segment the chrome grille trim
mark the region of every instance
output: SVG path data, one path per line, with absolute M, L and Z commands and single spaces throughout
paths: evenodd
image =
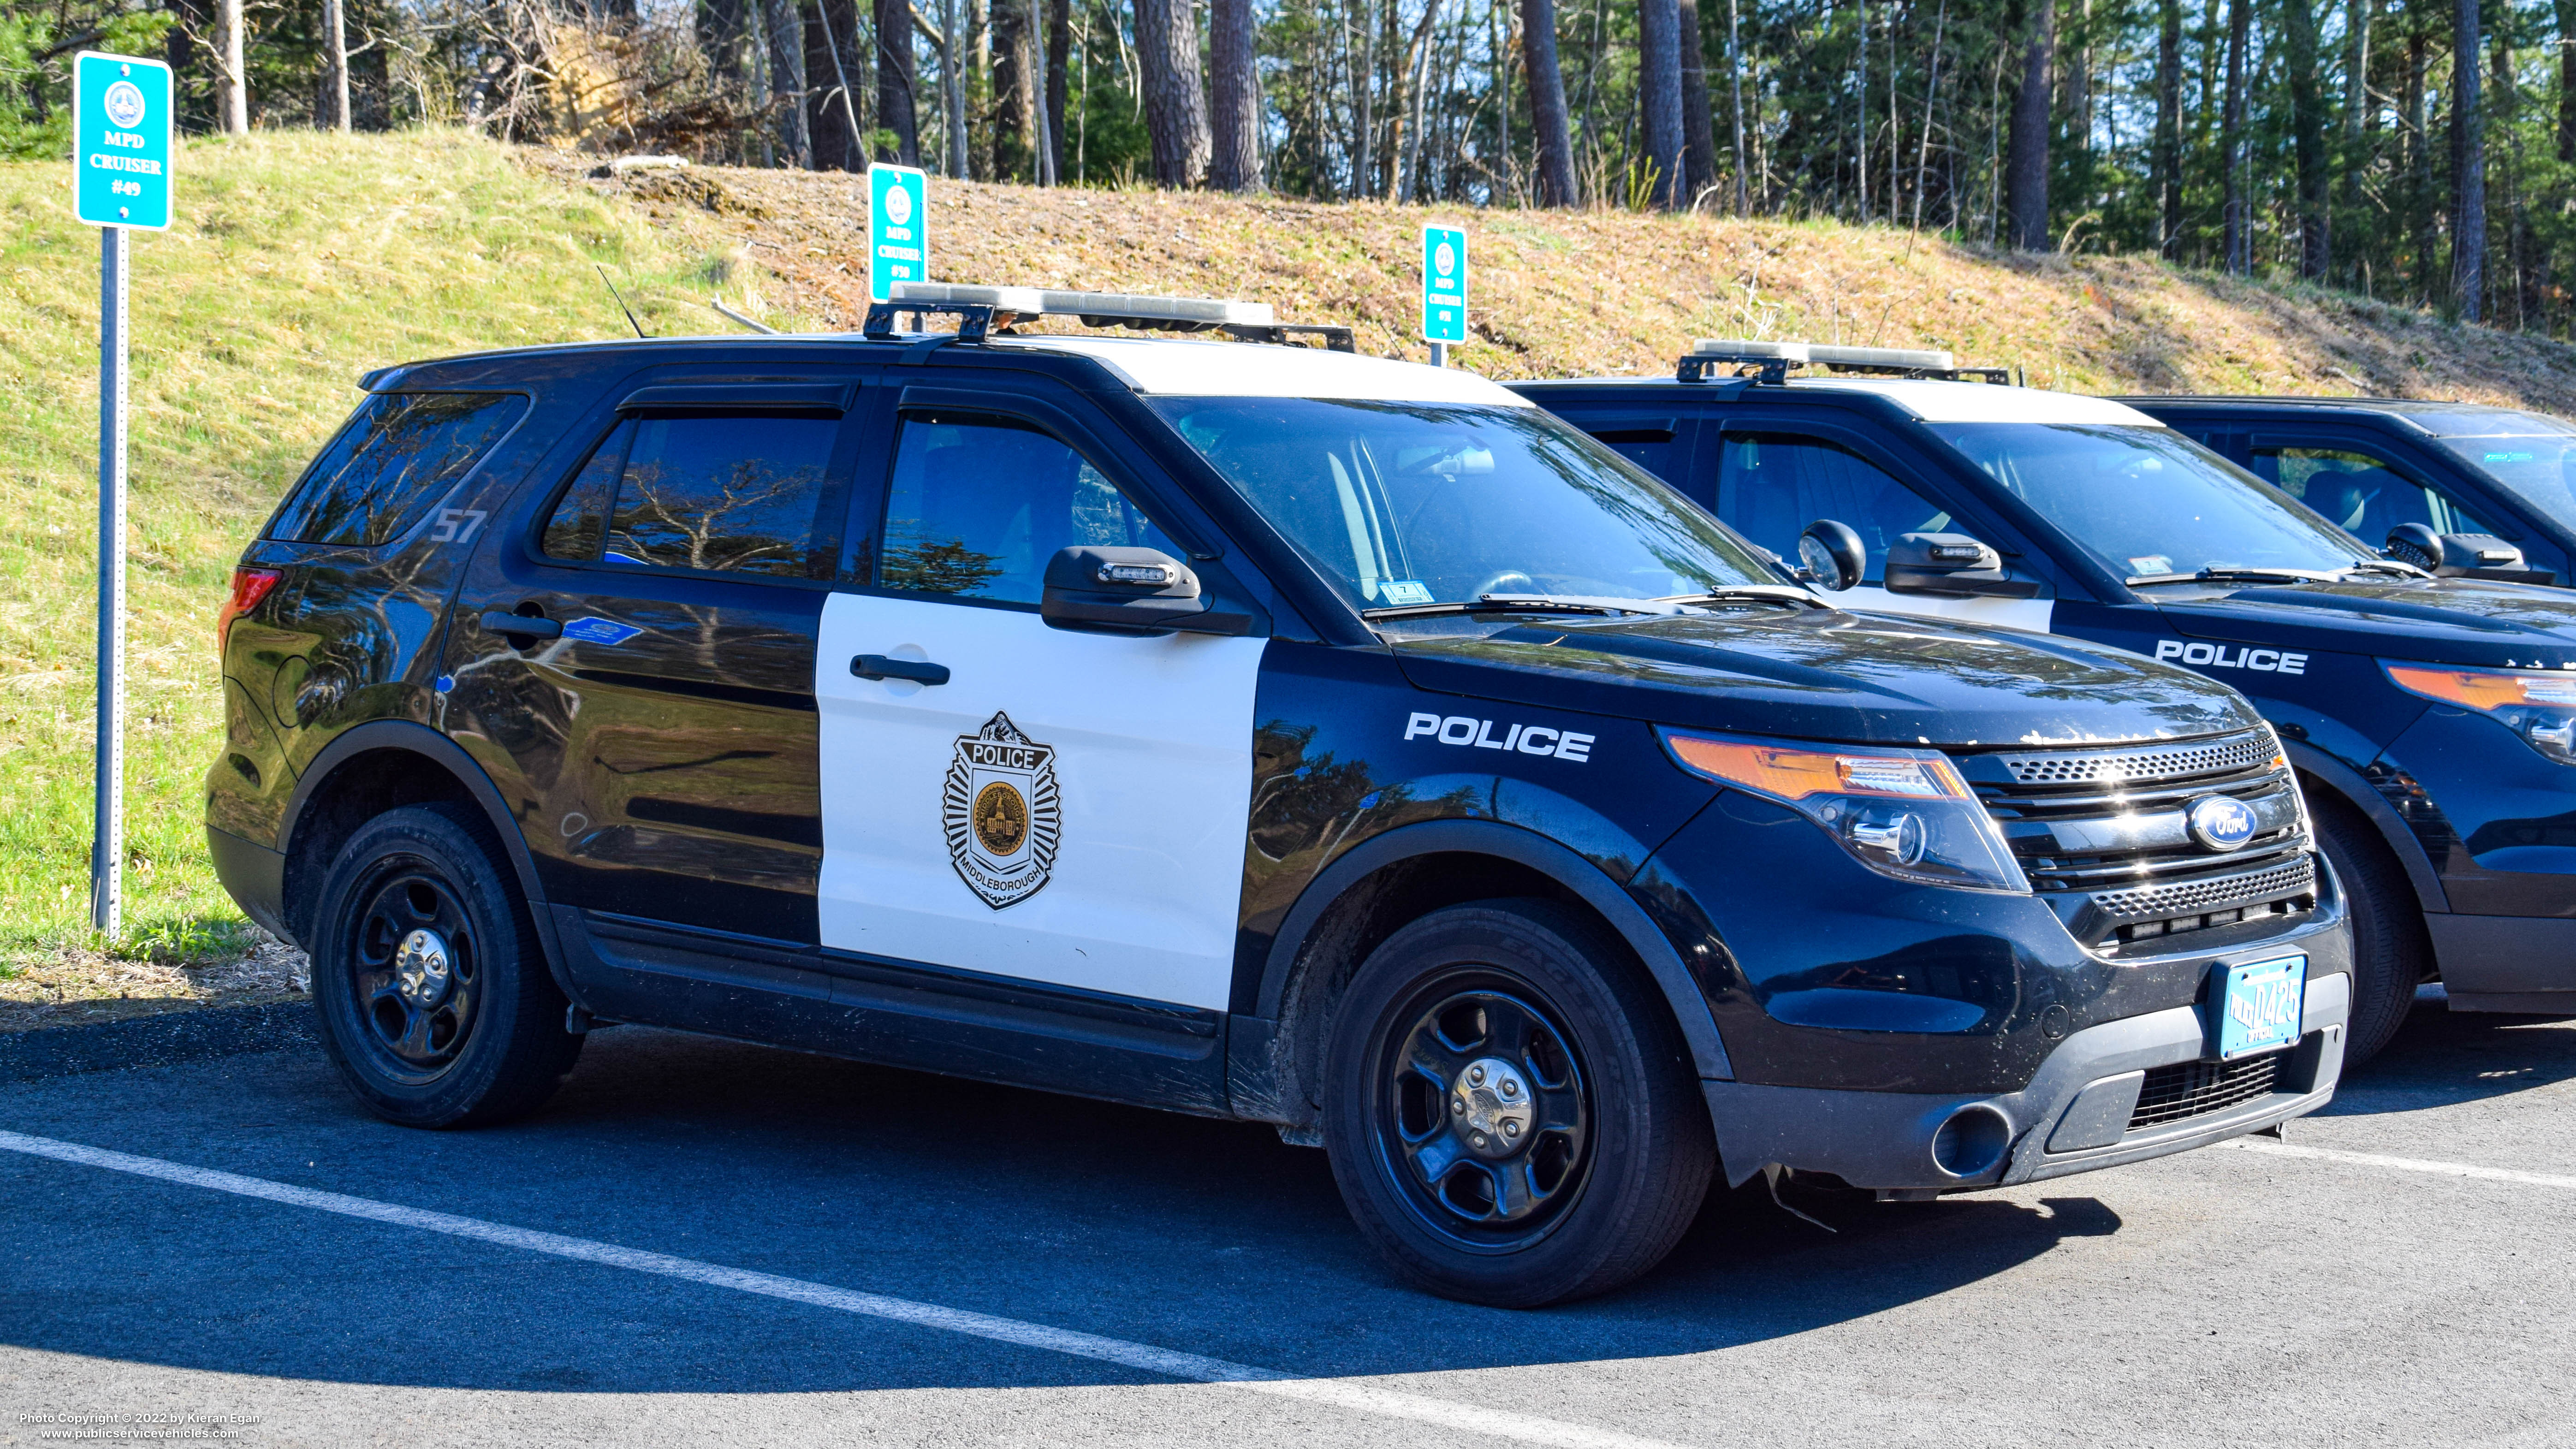
M 2208 741 L 2106 750 L 2065 750 L 2002 754 L 1997 757 L 2020 786 L 2060 786 L 2104 782 L 2155 783 L 2178 778 L 2239 771 L 2269 763 L 2281 753 L 2269 730 L 2256 730 Z
M 2317 877 L 2311 856 L 2304 855 L 2267 869 L 2210 879 L 2162 884 L 2147 888 L 2098 891 L 2090 896 L 2094 907 L 2117 922 L 2177 917 L 2266 901 L 2313 886 Z

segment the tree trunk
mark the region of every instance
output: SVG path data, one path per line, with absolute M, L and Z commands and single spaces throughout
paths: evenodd
M 1035 109 L 1028 80 L 1034 67 L 1034 48 L 1030 25 L 1032 0 L 994 0 L 992 11 L 992 121 L 990 131 L 990 177 L 997 181 L 1017 179 L 1029 136 L 1034 129 Z
M 1740 0 L 1727 0 L 1728 8 L 1727 55 L 1732 116 L 1731 139 L 1734 174 L 1734 215 L 1741 216 L 1749 214 L 1747 156 L 1743 94 L 1743 71 L 1740 43 Z
M 2246 190 L 2246 73 L 2251 0 L 2230 0 L 2221 145 L 2224 181 L 2223 255 L 2225 271 L 2241 276 L 2251 274 L 2250 202 Z
M 1049 184 L 1059 184 L 1066 174 L 1066 121 L 1072 27 L 1069 0 L 1047 0 L 1045 113 L 1047 120 L 1045 138 L 1049 159 Z
M 2324 100 L 2313 0 L 2280 0 L 2285 32 L 2300 229 L 2300 274 L 2305 280 L 2324 280 L 2330 268 L 2329 164 L 2326 152 Z
M 2011 106 L 2006 184 L 2011 246 L 2032 251 L 2049 249 L 2049 193 L 2051 109 L 2056 29 L 2055 0 L 2029 0 L 2028 37 L 2023 57 L 2022 77 Z
M 343 0 L 323 0 L 322 58 L 324 67 L 323 86 L 325 106 L 321 121 L 329 129 L 345 135 L 352 130 L 345 7 Z
M 1683 109 L 1680 14 L 1677 0 L 1639 0 L 1639 29 L 1640 105 L 1646 163 L 1650 171 L 1652 200 L 1659 207 L 1673 208 L 1687 161 Z
M 1538 183 L 1538 203 L 1545 207 L 1569 207 L 1578 203 L 1566 101 L 1556 43 L 1556 14 L 1554 0 L 1519 0 L 1522 25 L 1523 60 L 1533 124 L 1533 151 Z
M 963 180 L 969 176 L 970 163 L 964 52 L 967 38 L 958 0 L 943 0 L 941 22 L 942 39 L 938 42 L 941 61 L 942 106 L 945 137 L 944 168 L 949 176 Z
M 1363 0 L 1354 11 L 1362 45 L 1359 58 L 1349 83 L 1352 91 L 1354 136 L 1351 167 L 1352 194 L 1363 198 L 1376 195 L 1375 163 L 1376 131 L 1374 111 L 1377 81 L 1376 38 L 1379 27 L 1370 0 Z M 1375 0 L 1386 5 L 1394 0 Z
M 1189 0 L 1135 0 L 1135 28 L 1146 124 L 1156 182 L 1167 187 L 1197 187 L 1207 178 L 1212 142 L 1203 87 L 1197 28 Z
M 1390 198 L 1399 202 L 1414 201 L 1423 136 L 1431 54 L 1435 47 L 1433 35 L 1441 0 L 1424 0 L 1424 8 L 1405 53 L 1396 108 L 1396 160 Z
M 2561 164 L 2576 164 L 2576 0 L 2557 0 L 2556 7 L 2559 59 L 2559 95 L 2556 125 L 2556 155 Z
M 192 77 L 196 71 L 199 37 L 210 22 L 210 14 L 205 0 L 170 0 L 170 8 L 177 22 L 169 28 L 165 42 L 165 59 L 174 77 L 174 101 L 177 129 L 193 132 L 204 128 L 207 123 L 203 114 L 193 105 L 186 86 L 179 78 Z
M 2344 110 L 2341 123 L 2340 200 L 2348 215 L 2360 217 L 2365 205 L 2365 175 L 2370 159 L 2365 148 L 2365 123 L 2374 110 L 2368 91 L 2371 56 L 2371 36 L 2376 0 L 2348 0 L 2344 89 Z
M 775 97 L 785 102 L 777 108 L 775 138 L 785 164 L 797 170 L 811 169 L 813 157 L 810 134 L 806 122 L 805 96 L 807 89 L 805 60 L 804 19 L 796 0 L 764 0 L 771 82 Z
M 1260 145 L 1261 101 L 1256 55 L 1257 20 L 1252 0 L 1212 0 L 1210 11 L 1211 155 L 1208 183 L 1217 190 L 1249 193 L 1262 189 Z
M 877 144 L 874 159 L 912 167 L 920 166 L 913 38 L 914 20 L 911 0 L 874 0 L 874 70 L 877 95 L 877 130 L 891 134 L 892 145 Z
M 2451 282 L 2453 300 L 2462 321 L 2476 322 L 2482 319 L 2486 241 L 2485 157 L 2482 71 L 2476 60 L 2482 51 L 2480 0 L 2454 0 L 2453 89 L 2451 113 L 2451 146 L 2454 195 Z
M 2160 0 L 2160 25 L 2156 79 L 2156 129 L 2153 158 L 2159 197 L 2159 254 L 2169 261 L 2179 257 L 2183 214 L 2181 80 L 2182 14 L 2180 0 Z
M 2419 299 L 2428 304 L 2437 300 L 2443 282 L 2433 269 L 2437 246 L 2435 194 L 2427 109 L 2430 60 L 2430 37 L 2420 11 L 2410 9 L 2407 42 L 2407 68 L 2402 106 L 2407 134 L 2407 194 L 2412 203 L 2404 210 L 2413 219 L 2412 276 Z
M 1682 194 L 1692 206 L 1718 182 L 1717 155 L 1713 124 L 1713 108 L 1706 75 L 1705 48 L 1697 0 L 1678 0 L 1679 18 L 1682 102 L 1686 148 L 1685 184 Z
M 807 72 L 819 82 L 809 104 L 807 120 L 817 169 L 853 172 L 866 169 L 866 150 L 856 108 L 842 36 L 857 38 L 856 0 L 817 0 L 815 15 L 820 24 L 808 33 Z
M 225 133 L 239 135 L 249 130 L 245 57 L 245 0 L 217 0 L 216 86 L 219 123 Z

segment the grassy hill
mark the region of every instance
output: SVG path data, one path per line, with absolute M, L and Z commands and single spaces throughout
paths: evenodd
M 347 138 L 282 133 L 190 143 L 179 167 L 181 226 L 135 240 L 129 937 L 104 944 L 85 931 L 94 495 L 96 239 L 71 220 L 68 164 L 0 164 L 0 777 L 0 975 L 0 1000 L 63 992 L 173 1000 L 204 992 L 199 973 L 242 958 L 252 938 L 204 866 L 196 793 L 221 729 L 209 630 L 233 557 L 295 472 L 354 404 L 359 371 L 406 358 L 623 331 L 594 266 L 605 266 L 655 333 L 723 329 L 703 303 L 713 294 L 782 326 L 853 326 L 862 306 L 859 178 L 725 170 L 591 179 L 588 159 L 520 151 L 447 133 Z M 1409 336 L 1419 225 L 1436 214 L 1472 229 L 1478 337 L 1457 360 L 1494 376 L 1661 371 L 1691 336 L 1721 334 L 1949 346 L 1970 362 L 2024 365 L 2035 384 L 2080 389 L 2366 390 L 2493 399 L 2576 413 L 2576 348 L 2448 325 L 2425 314 L 2296 287 L 2239 282 L 2133 260 L 1999 258 L 1894 231 L 1605 213 L 1513 214 L 937 183 L 932 194 L 934 268 L 942 278 L 1261 298 L 1292 320 L 1354 322 L 1366 351 L 1422 354 Z

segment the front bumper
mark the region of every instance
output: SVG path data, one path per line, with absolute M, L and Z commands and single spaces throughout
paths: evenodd
M 2022 1091 L 1999 1095 L 1890 1093 L 1703 1081 L 1728 1181 L 1738 1185 L 1770 1166 L 1834 1174 L 1856 1187 L 1903 1191 L 1954 1191 L 2035 1181 L 2166 1155 L 2258 1130 L 2314 1110 L 2329 1101 L 2339 1076 L 2350 1009 L 2350 975 L 2338 972 L 2306 981 L 2300 1041 L 2284 1053 L 2269 1091 L 2199 1115 L 2133 1128 L 2129 1125 L 2147 1072 L 2201 1059 L 2208 1038 L 2199 1008 L 2183 1006 L 2093 1026 L 2065 1038 Z M 1964 1150 L 1970 1157 L 1992 1157 L 1972 1171 L 1953 1171 Z M 1980 1151 L 1975 1137 L 1991 1131 L 1995 1148 Z

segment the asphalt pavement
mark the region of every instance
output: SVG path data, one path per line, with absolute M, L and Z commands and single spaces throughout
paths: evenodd
M 271 1445 L 1346 1445 L 1351 1444 L 2570 1445 L 2576 1424 L 2576 1022 L 2450 1015 L 2428 1002 L 2392 1048 L 2286 1136 L 2017 1189 L 1894 1206 L 1792 1190 L 1793 1217 L 1759 1188 L 1718 1194 L 1666 1266 L 1615 1296 L 1532 1314 L 1453 1305 L 1393 1285 L 1348 1224 L 1321 1152 L 1284 1145 L 1269 1131 L 621 1026 L 596 1034 L 568 1088 L 535 1119 L 497 1130 L 415 1133 L 364 1116 L 312 1047 L 0 1086 L 0 1444 L 137 1441 Z

